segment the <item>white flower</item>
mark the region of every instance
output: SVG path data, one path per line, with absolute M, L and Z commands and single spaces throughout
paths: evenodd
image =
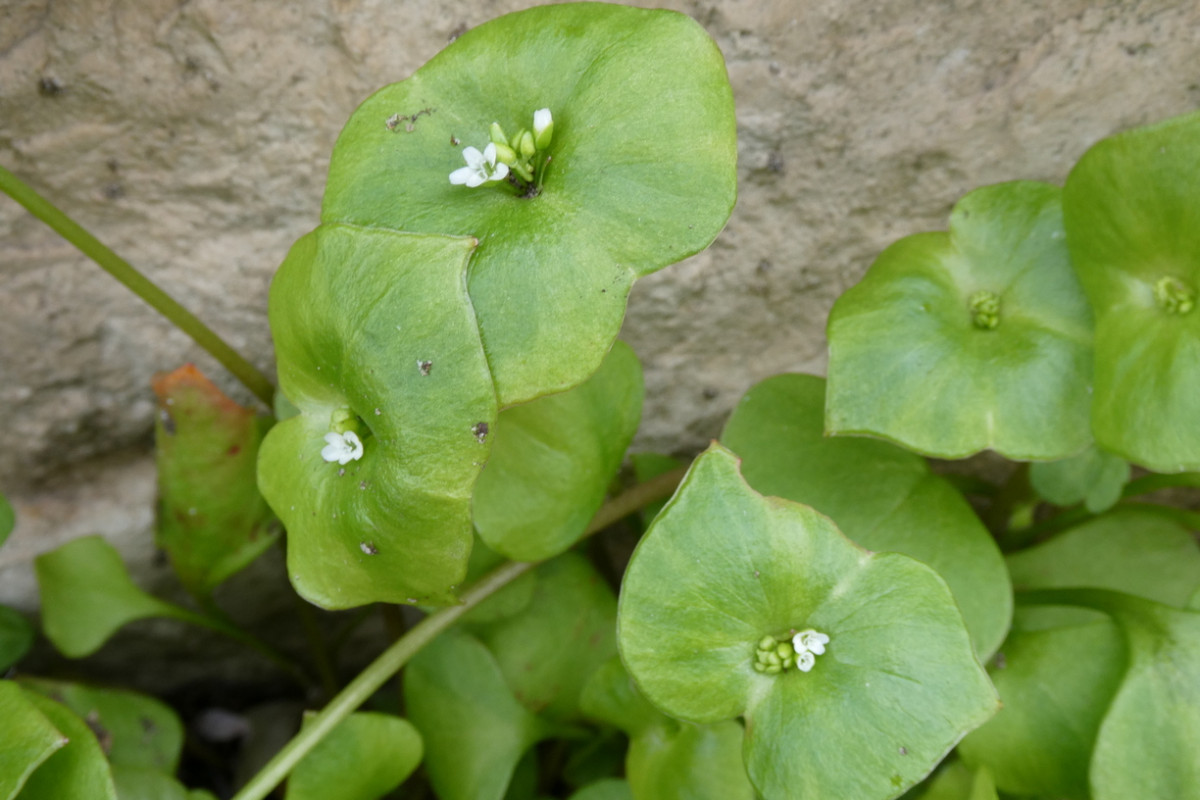
M 341 465 L 345 465 L 351 461 L 360 459 L 364 452 L 363 444 L 357 434 L 351 430 L 344 433 L 331 432 L 324 435 L 324 439 L 327 444 L 321 451 L 322 458 L 328 462 L 336 462 Z
M 830 639 L 828 635 L 810 629 L 796 633 L 793 639 L 793 647 L 798 656 L 807 653 L 821 656 L 825 651 L 825 645 L 829 643 Z M 796 662 L 800 663 L 799 657 Z
M 469 146 L 463 150 L 463 155 L 467 165 L 456 170 L 449 175 L 450 182 L 455 185 L 465 185 L 471 188 L 477 187 L 486 182 L 503 180 L 507 177 L 509 169 L 503 162 L 497 163 L 497 149 L 495 143 L 489 143 L 482 153 L 476 148 Z
M 807 673 L 812 669 L 815 663 L 815 657 L 812 652 L 807 651 L 803 651 L 797 653 L 796 660 L 796 667 L 801 671 Z
M 543 108 L 534 112 L 533 123 L 534 133 L 537 149 L 545 149 L 548 145 L 551 139 L 553 131 L 553 120 L 551 112 L 549 108 Z

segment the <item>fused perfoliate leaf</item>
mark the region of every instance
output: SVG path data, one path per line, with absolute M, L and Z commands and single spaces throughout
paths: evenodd
M 582 687 L 594 670 L 616 653 L 614 630 L 616 615 L 616 599 L 604 579 L 586 559 L 575 553 L 567 553 L 537 568 L 532 598 L 520 613 L 486 624 L 471 626 L 471 630 L 490 650 L 514 696 L 529 710 L 556 721 L 576 718 Z
M 68 741 L 54 752 L 30 774 L 18 796 L 18 800 L 63 800 L 67 798 L 87 798 L 91 800 L 117 800 L 111 772 L 100 744 L 86 722 L 61 704 L 32 692 L 26 692 L 26 698 Z
M 425 746 L 424 766 L 440 800 L 502 800 L 521 755 L 549 733 L 548 727 L 514 698 L 495 659 L 479 641 L 455 630 L 440 636 L 418 654 L 405 670 L 404 693 L 408 717 L 420 732 Z
M 65 655 L 72 658 L 83 657 L 95 651 L 122 626 L 136 620 L 155 617 L 173 617 L 190 621 L 194 614 L 150 595 L 133 583 L 117 550 L 99 535 L 76 539 L 36 558 L 34 566 L 40 592 L 43 629 L 48 639 Z
M 0 680 L 0 739 L 0 800 L 11 800 L 17 796 L 28 777 L 55 752 L 67 744 L 68 739 L 28 698 L 16 682 Z
M 716 444 L 695 461 L 681 487 L 641 541 L 626 572 L 619 606 L 618 639 L 623 659 L 641 690 L 663 713 L 704 724 L 743 715 L 746 722 L 744 756 L 751 781 L 766 800 L 816 798 L 867 800 L 894 797 L 924 777 L 961 737 L 996 712 L 997 698 L 976 658 L 968 634 L 946 584 L 929 567 L 898 553 L 869 553 L 845 538 L 829 519 L 805 506 L 757 494 L 742 480 L 733 454 Z M 830 637 L 807 673 L 797 665 L 790 668 L 763 663 L 758 654 L 772 641 L 782 664 L 795 634 L 811 628 Z
M 474 521 L 481 538 L 494 550 L 516 561 L 538 561 L 553 557 L 574 544 L 600 506 L 639 424 L 643 392 L 641 366 L 631 348 L 618 340 L 597 373 L 575 388 L 502 411 L 498 417 L 491 459 L 478 480 L 473 502 Z
M 115 689 L 106 689 L 47 679 L 23 678 L 22 685 L 61 703 L 85 720 L 100 741 L 111 764 L 174 774 L 178 766 L 183 746 L 184 735 L 182 723 L 170 707 L 151 697 L 133 692 Z
M 1200 468 L 1200 310 L 1195 308 L 1200 281 L 1200 112 L 1106 138 L 1088 151 L 1070 173 L 1063 193 L 1064 217 L 1072 263 L 1095 314 L 1095 390 L 1091 405 L 1093 430 L 1098 443 L 1105 449 L 1160 473 Z
M 999 645 L 1008 628 L 1013 601 L 1007 573 L 995 541 L 963 497 L 944 478 L 934 475 L 923 458 L 889 443 L 863 437 L 826 437 L 823 432 L 825 381 L 813 376 L 786 374 L 766 379 L 745 394 L 727 423 L 720 441 L 740 457 L 742 475 L 756 491 L 810 505 L 830 517 L 843 533 L 869 550 L 902 552 L 933 567 L 952 590 L 979 656 L 986 659 Z
M 1029 476 L 1031 486 L 1046 500 L 1059 506 L 1068 506 L 1083 502 L 1088 512 L 1099 513 L 1108 510 L 1121 498 L 1123 487 L 1129 478 L 1130 470 L 1129 464 L 1122 459 L 1093 446 L 1076 456 L 1058 461 L 1033 463 L 1030 467 Z
M 152 384 L 158 399 L 156 437 L 159 495 L 156 543 L 166 552 L 183 585 L 196 595 L 208 595 L 218 585 L 251 562 L 278 538 L 278 523 L 257 488 L 254 472 L 260 443 L 272 420 L 233 402 L 191 363 L 173 371 L 156 375 Z
M 34 639 L 34 629 L 28 620 L 16 610 L 6 606 L 0 606 L 0 675 L 5 672 L 22 658 L 29 649 Z
M 496 401 L 464 281 L 467 260 L 475 244 L 474 239 L 406 234 L 326 224 L 295 244 L 271 285 L 270 313 L 281 389 L 301 413 L 275 425 L 262 444 L 258 469 L 260 489 L 288 530 L 288 562 L 291 581 L 301 595 L 324 608 L 343 608 L 376 601 L 403 603 L 453 603 L 452 587 L 463 580 L 472 539 L 469 498 L 491 446 L 490 430 L 496 419 Z
M 321 219 L 401 231 L 474 236 L 482 242 L 472 261 L 468 285 L 502 407 L 578 385 L 599 366 L 620 327 L 632 281 L 705 248 L 719 232 L 733 207 L 736 190 L 736 127 L 732 93 L 720 50 L 697 23 L 682 14 L 595 3 L 544 6 L 504 16 L 466 32 L 408 79 L 375 92 L 351 117 L 334 148 Z M 533 127 L 536 174 L 520 175 L 527 150 L 514 140 L 519 129 Z M 539 112 L 548 111 L 554 126 L 547 136 Z M 450 177 L 463 167 L 468 162 L 461 186 Z M 469 187 L 467 173 L 474 173 L 482 185 Z M 495 145 L 496 163 L 488 157 L 488 143 Z M 498 181 L 501 163 L 511 171 Z
M 374 800 L 391 792 L 413 772 L 421 760 L 423 750 L 421 736 L 408 721 L 391 715 L 373 712 L 358 712 L 347 717 L 298 764 L 288 779 L 286 800 Z
M 1091 441 L 1088 410 L 1092 368 L 1091 313 L 1070 265 L 1063 230 L 1059 188 L 1025 181 L 979 188 L 961 199 L 951 215 L 949 233 L 923 233 L 899 240 L 880 255 L 861 282 L 840 296 L 829 316 L 829 376 L 826 427 L 830 433 L 863 433 L 883 437 L 922 453 L 945 458 L 961 458 L 988 448 L 1014 459 L 1057 459 L 1080 453 Z

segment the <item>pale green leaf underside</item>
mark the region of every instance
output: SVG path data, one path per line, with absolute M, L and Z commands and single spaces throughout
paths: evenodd
M 288 530 L 288 564 L 292 583 L 304 598 L 327 608 L 343 608 L 371 602 L 453 602 L 452 587 L 463 579 L 471 543 L 470 500 L 473 485 L 490 449 L 489 428 L 495 424 L 496 402 L 463 279 L 473 239 L 417 235 L 326 225 L 298 241 L 278 272 L 271 289 L 270 317 L 277 350 L 281 389 L 301 413 L 274 426 L 262 444 L 259 462 L 259 487 Z M 342 466 L 322 459 L 324 438 L 338 409 L 348 409 L 359 419 L 363 456 Z
M 824 437 L 823 429 L 825 382 L 811 375 L 781 375 L 765 380 L 746 393 L 726 425 L 721 441 L 741 458 L 742 475 L 756 491 L 811 505 L 831 518 L 848 537 L 872 551 L 897 551 L 926 563 L 938 572 L 953 592 L 981 659 L 986 659 L 997 649 L 1007 630 L 1013 604 L 1008 575 L 996 543 L 965 500 L 945 480 L 932 474 L 924 459 L 886 442 L 860 437 Z
M 571 546 L 582 534 L 601 503 L 639 424 L 643 394 L 641 366 L 631 348 L 618 340 L 598 371 L 583 383 L 563 393 L 548 396 L 501 411 L 495 428 L 492 454 L 477 483 L 473 503 L 474 523 L 481 538 L 494 550 L 516 561 L 540 561 L 555 556 Z
M 1070 267 L 1063 231 L 1058 188 L 1034 182 L 1015 182 L 977 189 L 960 200 L 951 216 L 949 233 L 925 233 L 904 238 L 882 252 L 861 282 L 840 296 L 829 317 L 829 379 L 826 427 L 832 433 L 864 433 L 880 436 L 927 455 L 957 459 L 988 448 L 1014 459 L 1056 459 L 1079 453 L 1091 441 L 1088 413 L 1092 363 L 1090 311 Z M 969 303 L 980 292 L 990 292 L 999 299 L 998 325 L 991 329 L 976 326 Z
M 502 800 L 515 768 L 526 750 L 547 734 L 546 726 L 514 698 L 495 659 L 477 639 L 453 630 L 440 636 L 415 657 L 405 671 L 404 692 L 408 717 L 421 733 L 425 746 L 425 768 L 440 800 Z
M 189 618 L 189 614 L 182 609 L 151 596 L 134 584 L 117 550 L 100 536 L 87 536 L 72 541 L 34 559 L 41 601 L 43 629 L 48 639 L 66 656 L 76 658 L 91 654 L 120 628 L 136 620 L 154 617 Z
M 512 13 L 467 32 L 405 81 L 384 88 L 365 101 L 346 124 L 333 153 L 321 219 L 406 231 L 477 236 L 482 244 L 472 260 L 470 290 L 502 407 L 577 385 L 596 370 L 619 329 L 633 279 L 704 249 L 723 226 L 735 199 L 736 134 L 732 94 L 720 52 L 698 23 L 679 13 L 583 2 Z M 510 133 L 531 125 L 533 112 L 548 107 L 555 118 L 551 157 L 541 196 L 526 200 L 495 184 L 473 189 L 449 184 L 448 175 L 463 164 L 463 146 L 485 147 L 489 124 L 497 121 Z M 390 118 L 420 114 L 410 124 L 387 126 Z
M 758 495 L 741 479 L 733 454 L 716 444 L 694 463 L 682 486 L 638 546 L 626 574 L 620 602 L 618 636 L 623 659 L 646 698 L 670 715 L 698 722 L 714 722 L 744 714 L 746 721 L 745 759 L 751 780 L 764 798 L 891 798 L 921 779 L 965 733 L 995 713 L 995 693 L 974 656 L 970 640 L 948 588 L 930 568 L 898 553 L 870 554 L 851 543 L 827 519 L 806 506 Z M 755 646 L 764 635 L 784 636 L 807 627 L 826 633 L 832 640 L 809 674 L 791 670 L 774 676 L 753 671 Z M 852 764 L 843 758 L 846 752 L 857 754 Z
M 298 764 L 288 779 L 286 800 L 376 800 L 392 791 L 414 771 L 421 760 L 423 749 L 421 736 L 408 721 L 395 716 L 374 712 L 356 712 L 347 717 Z
M 1172 472 L 1200 468 L 1200 324 L 1200 308 L 1173 314 L 1156 300 L 1156 286 L 1164 279 L 1179 281 L 1193 293 L 1200 289 L 1200 113 L 1194 113 L 1108 138 L 1089 150 L 1070 173 L 1063 194 L 1064 216 L 1072 262 L 1096 315 L 1095 392 L 1092 402 L 1092 421 L 1095 437 L 1104 448 L 1155 471 Z
M 0 800 L 13 800 L 29 776 L 44 762 L 67 743 L 67 738 L 29 699 L 19 685 L 12 681 L 0 680 L 0 738 Z

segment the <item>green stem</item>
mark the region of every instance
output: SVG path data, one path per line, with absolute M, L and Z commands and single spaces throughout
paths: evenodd
M 288 673 L 302 686 L 307 687 L 313 684 L 311 678 L 295 665 L 293 661 L 222 615 L 197 613 L 172 604 L 167 604 L 171 609 L 170 615 L 175 618 L 218 633 L 255 651 Z
M 1200 488 L 1200 473 L 1194 472 L 1185 472 L 1172 474 L 1149 474 L 1133 480 L 1124 487 L 1122 497 L 1132 497 L 1166 488 L 1184 487 L 1191 488 Z
M 340 723 L 396 674 L 417 652 L 456 622 L 462 615 L 535 566 L 532 562 L 507 562 L 482 578 L 463 593 L 459 605 L 441 609 L 426 617 L 396 641 L 352 681 L 287 744 L 234 796 L 233 800 L 264 800 L 286 777 L 301 759 Z M 584 533 L 585 538 L 648 504 L 668 497 L 678 485 L 687 470 L 681 467 L 628 490 L 601 507 Z
M 263 374 L 195 316 L 142 274 L 8 170 L 0 165 L 0 189 L 55 231 L 189 336 L 227 369 L 267 406 L 271 408 L 275 389 Z

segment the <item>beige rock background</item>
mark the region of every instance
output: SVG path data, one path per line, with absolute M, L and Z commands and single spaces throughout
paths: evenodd
M 637 448 L 693 452 L 716 432 L 741 393 L 760 378 L 786 370 L 824 371 L 824 320 L 835 297 L 863 273 L 878 250 L 904 234 L 943 227 L 954 200 L 977 185 L 1019 178 L 1059 181 L 1089 145 L 1112 132 L 1191 110 L 1200 104 L 1200 4 L 1192 2 L 961 0 L 670 0 L 662 4 L 699 19 L 723 49 L 739 108 L 740 200 L 727 228 L 708 252 L 641 281 L 632 293 L 624 335 L 645 361 L 648 400 Z M 273 366 L 265 310 L 268 282 L 291 242 L 316 224 L 329 152 L 347 115 L 376 87 L 405 78 L 458 33 L 499 14 L 529 6 L 529 0 L 92 0 L 0 0 L 0 160 L 200 315 L 266 371 Z M 74 535 L 101 531 L 119 545 L 148 585 L 164 580 L 152 558 L 153 469 L 149 459 L 153 408 L 149 376 L 192 359 L 235 393 L 237 388 L 197 347 L 12 202 L 0 197 L 0 486 L 14 501 L 22 521 L 0 556 L 0 601 L 30 610 L 37 606 L 29 559 Z

